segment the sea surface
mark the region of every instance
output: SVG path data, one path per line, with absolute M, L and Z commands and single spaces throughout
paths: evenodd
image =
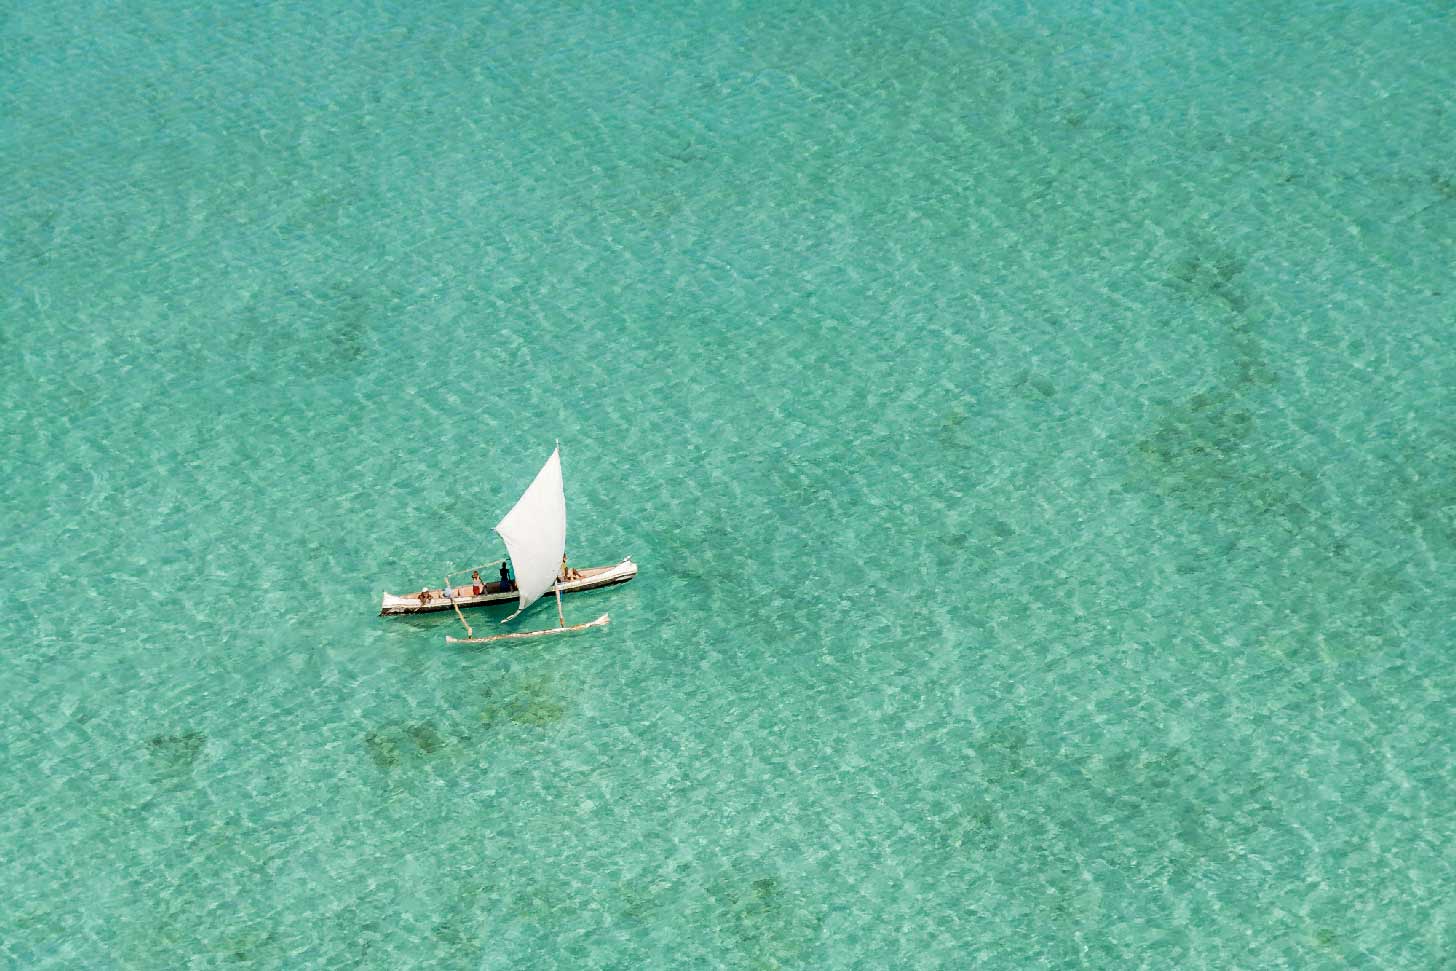
M 0 567 L 0 967 L 23 969 L 1439 969 L 1456 963 L 1456 18 L 1443 2 L 970 2 L 166 3 L 8 3 L 0 17 Z M 378 618 L 379 598 L 501 556 L 492 529 L 560 440 L 573 564 L 641 563 L 631 585 L 565 600 L 569 622 L 611 611 L 605 632 L 487 647 L 445 646 L 456 617 Z M 523 625 L 556 622 L 546 602 Z

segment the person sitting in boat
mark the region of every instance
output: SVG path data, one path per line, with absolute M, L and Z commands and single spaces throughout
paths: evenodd
M 558 581 L 563 582 L 580 579 L 581 575 L 579 571 L 573 568 L 568 568 L 567 556 L 563 554 Z
M 484 584 L 478 570 L 474 570 L 471 575 L 472 583 L 472 594 L 479 597 L 484 591 Z
M 422 606 L 430 604 L 431 598 L 432 600 L 429 588 L 424 588 L 417 596 Z
M 442 592 L 443 597 L 449 600 L 453 600 L 455 595 L 455 590 L 451 587 L 447 576 L 445 580 Z
M 510 572 L 506 561 L 502 561 L 499 572 L 500 580 L 500 588 L 501 592 L 508 592 L 514 589 L 514 585 L 510 576 Z

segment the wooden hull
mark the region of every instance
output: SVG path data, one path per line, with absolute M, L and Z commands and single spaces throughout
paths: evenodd
M 499 592 L 498 583 L 492 582 L 486 586 L 486 590 L 481 596 L 463 596 L 458 593 L 453 600 L 445 599 L 439 589 L 431 589 L 432 599 L 428 604 L 422 604 L 416 595 L 398 596 L 386 592 L 383 596 L 380 616 L 415 614 L 448 611 L 457 606 L 462 609 L 497 604 L 515 604 L 519 598 L 517 591 Z M 581 569 L 581 578 L 560 584 L 560 590 L 563 595 L 608 587 L 627 582 L 637 575 L 637 565 L 628 557 L 615 566 Z M 462 590 L 469 591 L 471 587 L 467 586 Z

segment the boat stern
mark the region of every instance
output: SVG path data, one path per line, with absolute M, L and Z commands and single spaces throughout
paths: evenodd
M 420 602 L 417 597 L 397 597 L 385 591 L 382 597 L 380 616 L 385 616 L 403 614 L 413 612 L 419 608 Z

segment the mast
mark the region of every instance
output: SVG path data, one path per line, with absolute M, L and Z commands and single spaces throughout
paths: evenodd
M 552 582 L 558 611 L 559 628 L 563 629 L 566 627 L 562 608 L 559 581 L 559 577 Z M 553 455 L 557 457 L 557 461 L 559 466 L 559 452 L 560 446 L 559 439 L 556 439 Z M 563 553 L 564 551 L 564 482 L 563 485 L 563 495 L 562 499 L 563 513 Z

